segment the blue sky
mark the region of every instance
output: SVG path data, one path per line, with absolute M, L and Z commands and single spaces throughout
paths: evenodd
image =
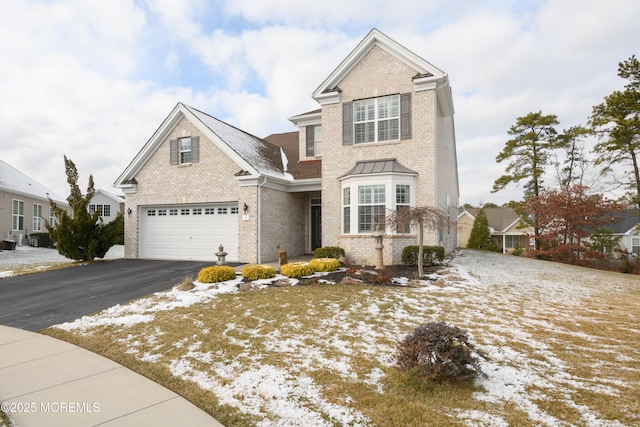
M 97 187 L 116 192 L 111 185 L 178 102 L 183 102 L 259 136 L 296 130 L 286 118 L 319 107 L 309 96 L 372 28 L 377 28 L 449 74 L 454 97 L 461 203 L 503 202 L 522 198 L 522 187 L 513 186 L 495 194 L 490 193 L 494 180 L 503 174 L 506 164 L 496 164 L 495 158 L 508 138 L 507 132 L 519 116 L 535 111 L 558 115 L 560 130 L 586 122 L 592 107 L 625 82 L 616 76 L 617 63 L 639 53 L 640 2 L 633 0 L 568 0 L 522 1 L 428 0 L 368 1 L 237 0 L 223 1 L 189 0 L 47 0 L 0 1 L 0 106 L 0 159 L 63 196 L 68 192 L 62 155 L 66 155 L 77 164 L 82 188 L 92 173 Z M 550 172 L 546 184 L 555 184 Z

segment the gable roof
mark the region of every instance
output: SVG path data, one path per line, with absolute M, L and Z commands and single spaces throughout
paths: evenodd
M 290 181 L 294 177 L 285 171 L 284 165 L 288 162 L 286 155 L 282 149 L 262 139 L 252 135 L 185 104 L 179 102 L 132 161 L 114 183 L 116 187 L 126 188 L 175 127 L 184 118 L 188 120 L 233 161 L 238 165 L 242 175 L 250 175 L 257 176 L 264 175 Z
M 111 193 L 101 189 L 96 189 L 94 197 L 95 197 L 95 195 L 101 194 L 117 203 L 124 203 L 125 201 L 124 197 L 117 195 L 115 195 Z
M 497 232 L 504 232 L 517 224 L 520 220 L 520 218 L 513 208 L 505 207 L 499 207 L 495 208 L 483 208 L 487 217 L 488 226 Z M 475 219 L 480 208 L 463 208 L 463 210 L 459 213 L 458 218 L 467 213 L 475 220 Z
M 633 234 L 632 232 L 637 225 L 640 224 L 640 210 L 631 208 L 624 211 L 615 213 L 614 217 L 617 219 L 612 223 L 606 226 L 605 227 L 615 234 Z
M 46 187 L 33 180 L 29 177 L 1 160 L 0 161 L 0 190 L 15 194 L 29 197 L 46 201 L 50 198 L 57 203 L 68 206 L 67 200 Z
M 416 75 L 413 79 L 416 90 L 434 89 L 443 90 L 444 97 L 441 101 L 444 113 L 453 114 L 453 103 L 448 81 L 448 75 L 438 68 L 395 41 L 377 29 L 373 28 L 357 46 L 321 84 L 311 95 L 319 104 L 338 102 L 339 89 L 338 84 L 374 47 L 378 47 L 400 60 L 416 71 Z

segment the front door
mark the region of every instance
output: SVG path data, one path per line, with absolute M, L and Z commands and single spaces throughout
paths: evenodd
M 312 251 L 322 246 L 321 235 L 322 237 L 321 226 L 321 205 L 311 205 L 311 249 Z

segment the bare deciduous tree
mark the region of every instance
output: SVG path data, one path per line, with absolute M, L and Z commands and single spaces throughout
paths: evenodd
M 418 229 L 418 246 L 419 250 L 418 257 L 418 273 L 419 277 L 423 277 L 423 262 L 424 230 L 437 230 L 440 228 L 453 226 L 453 223 L 447 214 L 436 208 L 427 206 L 420 206 L 416 207 L 410 207 L 389 212 L 385 218 L 386 224 L 394 228 L 399 232 L 407 232 L 412 226 Z

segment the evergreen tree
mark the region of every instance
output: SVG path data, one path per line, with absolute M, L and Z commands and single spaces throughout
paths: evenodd
M 612 174 L 615 181 L 628 190 L 628 199 L 640 208 L 640 62 L 633 54 L 628 60 L 619 63 L 618 76 L 625 79 L 629 80 L 624 91 L 615 91 L 606 97 L 602 103 L 593 107 L 590 124 L 602 140 L 592 149 L 597 156 L 595 164 L 604 166 L 603 174 Z
M 512 126 L 508 132 L 513 138 L 506 142 L 505 146 L 496 158 L 497 163 L 510 159 L 511 161 L 506 168 L 506 174 L 498 178 L 494 183 L 492 193 L 505 188 L 509 183 L 517 183 L 522 180 L 528 180 L 525 185 L 525 200 L 534 197 L 538 197 L 542 189 L 543 176 L 545 172 L 545 168 L 549 163 L 551 152 L 559 146 L 556 130 L 554 126 L 559 124 L 556 115 L 542 115 L 542 111 L 517 118 L 516 125 Z M 539 227 L 537 221 L 537 216 L 534 215 L 534 231 L 536 238 L 536 244 L 538 244 Z
M 69 204 L 73 212 L 72 216 L 64 209 L 58 206 L 51 198 L 50 203 L 56 219 L 55 224 L 52 225 L 45 221 L 50 236 L 55 243 L 59 253 L 70 259 L 86 261 L 91 261 L 95 258 L 103 258 L 108 250 L 115 244 L 123 230 L 124 222 L 123 214 L 119 212 L 116 218 L 105 225 L 100 216 L 100 212 L 96 211 L 92 215 L 88 211 L 88 206 L 95 193 L 93 177 L 90 176 L 86 194 L 84 198 L 77 183 L 78 174 L 75 164 L 65 156 L 64 158 L 67 181 L 71 189 Z
M 498 250 L 496 243 L 491 238 L 491 233 L 488 224 L 486 213 L 482 207 L 477 213 L 472 227 L 467 245 L 468 248 L 496 251 Z

